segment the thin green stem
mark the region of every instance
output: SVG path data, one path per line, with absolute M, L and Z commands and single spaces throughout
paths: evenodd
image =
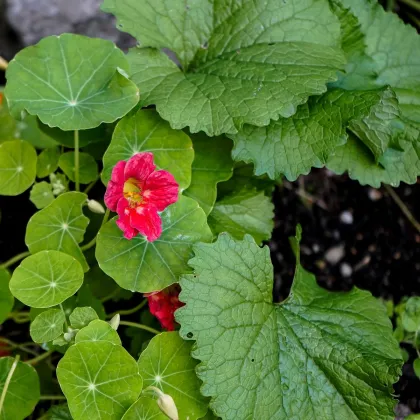
M 118 314 L 121 315 L 130 315 L 137 312 L 143 308 L 147 303 L 147 299 L 143 299 L 141 303 L 131 309 L 123 310 L 116 311 L 106 316 L 110 319 L 114 316 Z
M 119 288 L 121 287 L 118 287 L 115 289 L 110 293 L 104 297 L 100 299 L 101 303 L 104 303 L 112 299 L 116 296 L 117 296 L 121 289 Z
M 54 350 L 50 350 L 34 358 L 24 362 L 27 364 L 34 365 L 47 358 L 54 352 Z
M 52 401 L 62 401 L 66 400 L 66 397 L 62 395 L 44 395 L 40 397 L 41 402 L 42 401 L 47 401 L 45 400 Z
M 412 8 L 412 9 L 417 11 L 420 12 L 420 2 L 415 0 L 398 0 L 402 3 L 403 3 L 408 6 Z
M 28 251 L 26 251 L 16 255 L 7 261 L 1 264 L 0 267 L 3 268 L 7 268 L 18 262 L 23 259 L 32 254 Z
M 65 321 L 66 329 L 70 328 L 69 327 L 69 325 L 67 320 L 67 316 L 63 306 L 61 302 L 59 305 L 61 310 L 62 311 L 65 318 Z
M 74 147 L 75 151 L 74 160 L 75 182 L 75 185 L 76 191 L 80 191 L 79 172 L 79 131 L 75 129 L 74 134 Z
M 384 184 L 384 186 L 388 193 L 404 214 L 406 217 L 418 232 L 420 233 L 420 224 L 415 218 L 411 212 L 394 190 L 393 188 L 388 185 Z
M 16 343 L 6 338 L 2 337 L 0 337 L 0 342 L 7 344 L 9 346 L 10 350 L 13 350 L 18 349 L 34 356 L 37 356 L 37 353 L 31 349 L 30 349 L 25 346 L 29 343 L 22 343 L 24 344 Z
M 90 241 L 86 244 L 81 247 L 81 249 L 83 252 L 88 250 L 93 247 L 96 243 L 97 234 L 95 237 Z M 110 214 L 110 210 L 108 209 L 107 209 L 104 215 L 103 222 L 102 220 L 101 227 L 106 223 L 108 219 Z
M 86 194 L 88 194 L 91 189 L 95 186 L 98 180 L 97 178 L 96 180 L 92 182 L 87 186 L 83 192 Z
M 0 415 L 2 412 L 4 403 L 11 380 L 15 370 L 18 364 L 20 359 L 20 355 L 16 355 L 16 356 L 9 372 L 6 379 L 0 399 Z
M 120 325 L 122 325 L 136 328 L 144 330 L 152 333 L 157 335 L 158 334 L 162 333 L 161 332 L 153 328 L 146 325 L 132 322 L 128 321 L 120 321 Z

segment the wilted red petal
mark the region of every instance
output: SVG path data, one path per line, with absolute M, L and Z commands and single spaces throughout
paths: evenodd
M 128 201 L 124 198 L 121 198 L 118 202 L 117 208 L 117 212 L 119 217 L 116 221 L 117 226 L 122 230 L 126 239 L 131 239 L 138 234 L 138 231 L 131 226 L 130 221 L 130 210 L 128 205 Z
M 119 184 L 111 180 L 108 184 L 105 194 L 104 200 L 105 204 L 111 211 L 115 212 L 117 209 L 118 202 L 122 197 L 123 199 L 123 184 Z
M 124 172 L 126 165 L 126 161 L 119 161 L 114 167 L 112 171 L 111 180 L 118 184 L 120 184 L 123 186 L 125 180 L 124 177 Z
M 156 167 L 153 160 L 153 154 L 149 152 L 141 152 L 143 153 L 138 153 L 131 157 L 126 164 L 124 176 L 126 180 L 130 178 L 134 178 L 138 181 L 142 182 L 154 171 Z
M 146 236 L 148 241 L 152 242 L 159 238 L 162 232 L 162 226 L 160 217 L 157 212 L 156 208 L 152 206 L 140 206 L 130 212 L 130 222 L 131 226 L 138 230 L 142 234 Z
M 178 184 L 172 174 L 163 170 L 158 170 L 160 171 L 153 172 L 147 179 L 143 187 L 143 194 L 148 203 L 154 204 L 158 211 L 163 211 L 168 206 L 174 203 L 178 200 L 179 188 Z

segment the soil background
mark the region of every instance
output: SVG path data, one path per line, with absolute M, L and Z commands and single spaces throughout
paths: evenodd
M 302 257 L 302 266 L 315 274 L 321 286 L 334 291 L 348 290 L 354 286 L 371 291 L 374 296 L 393 300 L 396 304 L 405 296 L 420 295 L 420 234 L 407 219 L 385 189 L 374 189 L 361 185 L 345 176 L 336 176 L 326 170 L 314 170 L 294 183 L 286 182 L 275 190 L 273 197 L 276 210 L 275 229 L 269 245 L 275 270 L 275 299 L 282 300 L 287 296 L 292 282 L 295 260 L 290 248 L 288 237 L 293 236 L 298 222 L 303 226 Z M 10 60 L 18 50 L 44 36 L 63 32 L 61 21 L 67 16 L 59 9 L 69 0 L 0 0 L 0 54 Z M 36 209 L 29 201 L 29 192 L 17 197 L 0 197 L 0 260 L 4 261 L 18 253 L 24 251 L 24 237 L 27 222 Z M 111 39 L 124 49 L 136 44 L 132 37 L 120 34 L 115 28 L 114 19 L 98 11 L 99 1 L 93 0 L 85 15 L 75 17 L 65 31 L 81 33 Z M 408 346 L 410 359 L 403 369 L 403 375 L 395 387 L 395 393 L 401 401 L 396 410 L 398 418 L 420 411 L 420 380 L 415 376 L 412 365 L 416 353 Z M 416 218 L 420 220 L 420 185 L 404 185 L 394 189 Z M 55 15 L 50 10 L 38 18 L 49 24 L 34 26 L 33 17 L 18 15 L 30 13 L 30 4 L 49 2 L 57 7 Z M 406 7 L 401 3 L 396 3 L 395 10 L 405 21 L 412 23 L 420 18 L 420 14 Z M 0 86 L 4 84 L 4 74 L 0 72 Z M 103 192 L 100 188 L 96 190 L 99 198 Z M 22 25 L 14 24 L 19 18 Z

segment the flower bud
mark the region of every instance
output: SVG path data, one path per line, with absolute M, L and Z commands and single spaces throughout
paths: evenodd
M 88 208 L 94 213 L 101 214 L 105 214 L 105 210 L 103 206 L 97 201 L 88 199 L 87 202 Z
M 116 315 L 112 317 L 112 319 L 108 322 L 112 328 L 116 331 L 118 329 L 120 322 L 120 316 L 121 315 L 117 314 Z
M 170 395 L 163 393 L 162 392 L 157 401 L 157 403 L 162 412 L 166 415 L 172 420 L 179 420 L 179 418 L 177 408 L 175 403 L 173 399 Z

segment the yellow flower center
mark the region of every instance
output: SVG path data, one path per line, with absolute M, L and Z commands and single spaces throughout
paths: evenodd
M 136 207 L 141 204 L 143 200 L 142 191 L 137 180 L 133 178 L 129 178 L 124 184 L 123 191 L 124 196 L 128 201 L 130 205 L 130 207 Z

